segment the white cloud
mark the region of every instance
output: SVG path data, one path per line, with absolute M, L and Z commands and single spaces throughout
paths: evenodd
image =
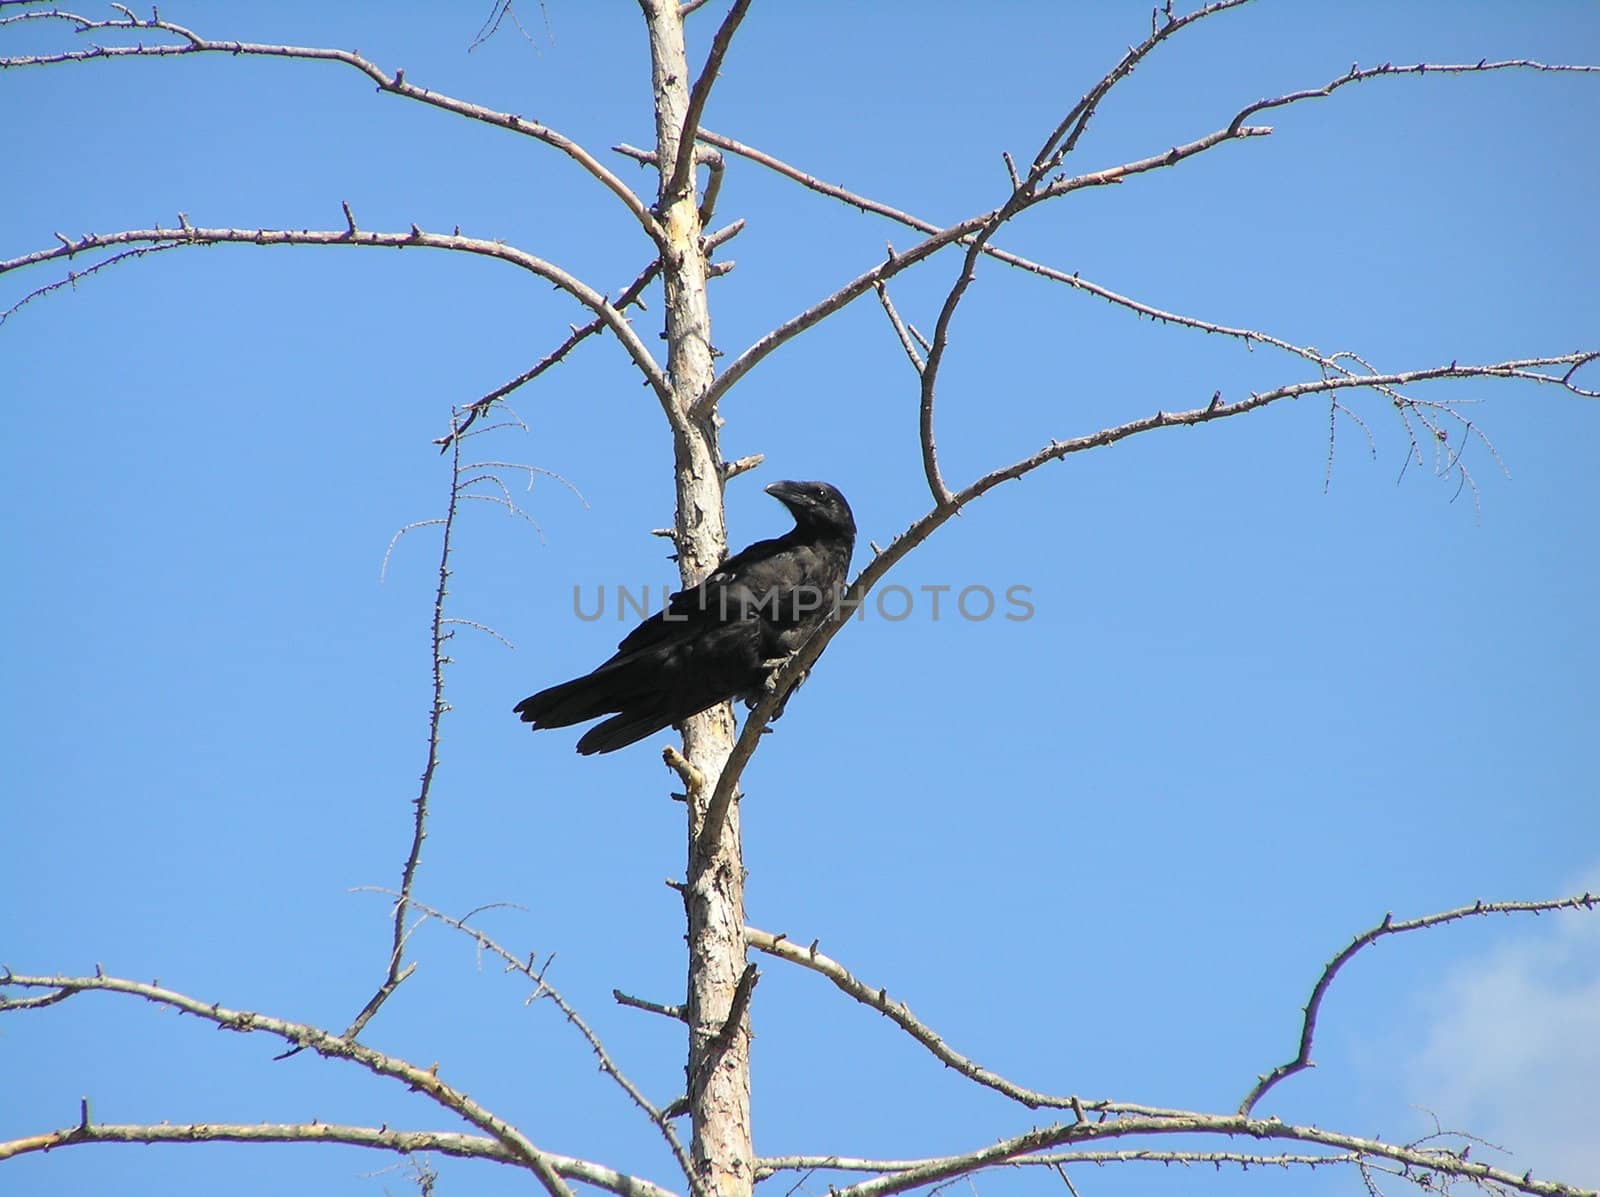
M 1545 915 L 1515 941 L 1459 963 L 1424 1002 L 1430 1019 L 1411 1069 L 1411 1100 L 1436 1114 L 1444 1128 L 1469 1131 L 1513 1152 L 1508 1159 L 1477 1148 L 1474 1157 L 1519 1173 L 1531 1168 L 1537 1177 L 1600 1188 L 1600 910 Z M 1600 875 L 1587 878 L 1588 891 L 1600 893 Z M 1581 892 L 1583 883 L 1565 892 Z

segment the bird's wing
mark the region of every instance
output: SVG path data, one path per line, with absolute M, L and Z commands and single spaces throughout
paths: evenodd
M 699 636 L 709 627 L 754 620 L 773 609 L 805 576 L 786 537 L 757 542 L 729 558 L 699 585 L 671 594 L 663 612 L 656 613 L 632 630 L 618 645 L 619 656 Z

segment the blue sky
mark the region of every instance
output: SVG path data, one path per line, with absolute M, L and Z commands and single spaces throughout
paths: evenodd
M 1499 451 L 1467 450 L 1480 501 L 1407 459 L 1405 430 L 1380 398 L 1354 400 L 1374 439 L 1342 420 L 1327 488 L 1328 407 L 1313 399 L 1079 455 L 991 493 L 896 569 L 895 584 L 1031 588 L 1032 619 L 867 621 L 838 638 L 745 777 L 750 922 L 822 948 L 905 1001 L 962 1051 L 1028 1085 L 1151 1104 L 1231 1109 L 1257 1073 L 1292 1054 L 1299 1008 L 1325 959 L 1381 916 L 1600 888 L 1595 772 L 1600 408 L 1553 389 L 1478 382 L 1417 391 L 1462 402 Z M 0 326 L 10 558 L 0 960 L 22 973 L 107 971 L 338 1029 L 362 1006 L 387 961 L 387 901 L 355 887 L 396 885 L 424 746 L 436 539 L 396 529 L 440 514 L 449 476 L 433 445 L 451 410 L 526 369 L 586 313 L 504 265 L 437 253 L 236 247 L 157 254 L 27 305 Z M 1276 133 L 1028 213 L 1001 243 L 1154 305 L 1366 357 L 1382 370 L 1566 352 L 1600 343 L 1596 77 L 1508 74 L 1377 81 L 1271 114 Z M 676 1028 L 611 1003 L 610 989 L 680 1000 L 682 827 L 655 744 L 580 760 L 566 731 L 528 735 L 510 705 L 605 658 L 627 625 L 574 617 L 573 586 L 669 584 L 670 442 L 657 405 L 610 338 L 593 341 L 513 401 L 525 425 L 473 441 L 475 456 L 548 470 L 516 497 L 537 527 L 484 503 L 462 513 L 450 607 L 515 644 L 460 630 L 419 897 L 452 913 L 503 901 L 482 923 L 508 947 L 557 957 L 550 976 L 658 1101 L 682 1086 Z M 53 235 L 172 223 L 337 229 L 347 200 L 364 228 L 449 230 L 509 240 L 615 293 L 649 260 L 639 229 L 584 173 L 545 147 L 391 98 L 330 64 L 204 60 L 91 64 L 0 73 L 0 259 L 51 245 Z M 1148 5 L 756 5 L 735 42 L 705 124 L 928 220 L 956 221 L 1004 199 L 1003 149 L 1025 158 L 1083 90 L 1149 29 Z M 1346 970 L 1325 1007 L 1313 1071 L 1282 1084 L 1261 1112 L 1405 1141 L 1440 1120 L 1505 1145 L 1507 1168 L 1600 1186 L 1600 1154 L 1570 1120 L 1600 1041 L 1600 944 L 1593 916 L 1472 922 L 1381 945 Z M 985 264 L 956 325 L 940 403 L 940 457 L 952 483 L 1102 425 L 1313 377 L 1295 358 L 1149 322 L 1067 289 Z M 1207 22 L 1159 52 L 1112 95 L 1075 158 L 1079 170 L 1141 157 L 1223 126 L 1243 104 L 1385 61 L 1600 60 L 1600 18 L 1587 5 L 1258 4 Z M 0 1020 L 0 1140 L 69 1124 L 86 1093 L 101 1121 L 333 1121 L 450 1128 L 431 1105 L 373 1077 L 103 995 Z M 211 36 L 353 47 L 418 84 L 535 117 L 597 150 L 651 140 L 647 59 L 635 5 L 552 3 L 469 53 L 484 12 L 461 5 L 164 4 L 162 14 Z M 925 509 L 912 371 L 870 298 L 766 359 L 724 401 L 726 455 L 766 453 L 766 466 L 729 484 L 730 540 L 740 545 L 786 526 L 765 482 L 821 476 L 849 495 L 863 536 L 884 544 Z M 757 1151 L 909 1156 L 971 1148 L 1036 1121 L 967 1085 L 816 976 L 763 960 L 754 1052 Z M 546 1147 L 673 1181 L 671 1160 L 557 1015 L 450 932 L 417 935 L 418 971 L 368 1029 L 371 1043 L 441 1070 Z M 748 221 L 712 294 L 714 338 L 729 355 L 915 236 L 730 161 L 718 214 Z M 409 1183 L 356 1149 L 94 1147 L 7 1162 L 6 1191 L 49 1196 L 89 1190 L 380 1193 Z M 1077 1179 L 1085 1195 L 1169 1185 L 1359 1192 L 1356 1175 L 1178 1177 L 1099 1169 Z M 898 310 L 927 330 L 958 264 L 943 256 L 894 284 Z M 504 1170 L 443 1160 L 444 1192 L 512 1192 Z M 1 54 L 59 46 L 69 34 L 6 29 Z M 57 276 L 46 269 L 0 278 L 0 308 Z M 985 1194 L 1031 1183 L 1010 1175 L 977 1180 Z M 698 64 L 715 16 L 692 19 Z M 634 322 L 654 347 L 659 302 Z

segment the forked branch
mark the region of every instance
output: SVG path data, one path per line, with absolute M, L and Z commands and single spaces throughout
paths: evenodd
M 1044 201 L 1085 188 L 1117 183 L 1134 175 L 1173 165 L 1235 139 L 1269 134 L 1272 129 L 1244 124 L 1255 113 L 1325 96 L 1350 83 L 1394 75 L 1465 74 L 1525 69 L 1549 73 L 1596 73 L 1600 66 L 1556 64 L 1520 59 L 1472 64 L 1418 64 L 1353 70 L 1322 87 L 1287 93 L 1243 107 L 1225 127 L 1197 140 L 1139 160 L 1045 183 L 1044 179 L 1077 144 L 1091 116 L 1108 91 L 1163 39 L 1204 17 L 1248 1 L 1226 0 L 1181 17 L 1159 22 L 1150 39 L 1135 48 L 1084 97 L 1048 137 L 1027 178 L 1017 180 L 1019 189 L 1028 191 L 1028 199 L 997 223 L 1002 207 L 945 228 L 811 175 L 753 147 L 709 130 L 700 130 L 700 140 L 758 163 L 818 193 L 925 233 L 928 239 L 856 279 L 764 336 L 735 359 L 700 406 L 706 410 L 748 370 L 779 346 L 903 270 L 922 261 L 947 245 L 985 242 L 979 252 L 1035 274 L 1074 287 L 1145 316 L 1207 332 L 1268 344 L 1332 370 L 1344 370 L 1335 359 L 1270 335 L 1198 319 L 1147 305 L 1070 273 L 1042 265 L 986 243 L 985 228 L 991 236 L 1010 216 Z
M 1556 64 L 1527 59 L 1510 59 L 1491 62 L 1485 59 L 1473 64 L 1418 63 L 1397 66 L 1389 62 L 1377 67 L 1361 68 L 1354 63 L 1347 73 L 1321 87 L 1301 90 L 1258 101 L 1241 110 L 1235 118 L 1234 124 L 1239 124 L 1257 113 L 1310 99 L 1326 98 L 1347 85 L 1378 78 L 1405 76 L 1474 74 L 1509 70 L 1585 74 L 1600 73 L 1600 65 L 1580 64 Z
M 123 15 L 119 19 L 97 20 L 59 9 L 25 11 L 0 19 L 0 25 L 32 21 L 69 22 L 80 35 L 102 32 L 163 33 L 181 40 L 169 43 L 139 43 L 132 45 L 92 45 L 82 50 L 0 58 L 0 69 L 124 58 L 152 58 L 199 54 L 215 54 L 335 62 L 349 66 L 370 78 L 380 90 L 533 138 L 566 154 L 620 200 L 659 249 L 665 249 L 665 235 L 659 222 L 637 195 L 580 144 L 539 122 L 452 97 L 408 82 L 403 68 L 389 75 L 359 53 L 337 49 L 208 39 L 157 14 L 143 20 L 123 6 L 116 6 Z
M 1113 185 L 1146 172 L 1168 168 L 1230 141 L 1269 135 L 1271 128 L 1245 125 L 1238 128 L 1220 129 L 1193 141 L 1147 157 L 1071 178 L 1061 179 L 1028 192 L 1024 198 L 1008 200 L 1006 204 L 947 227 L 867 271 L 765 334 L 740 354 L 719 377 L 695 406 L 696 414 L 706 414 L 741 377 L 778 348 L 889 279 L 928 258 L 945 247 L 965 241 L 1042 202 L 1082 189 Z
M 608 325 L 603 318 L 597 316 L 582 326 L 571 326 L 568 337 L 528 369 L 509 381 L 481 396 L 466 406 L 460 419 L 453 424 L 450 432 L 435 440 L 442 452 L 447 450 L 492 406 L 563 361 L 573 349 L 590 337 L 603 331 Z M 625 312 L 629 306 L 639 304 L 643 291 L 659 274 L 660 262 L 657 258 L 644 268 L 629 286 L 624 289 L 612 305 L 619 312 Z
M 643 1112 L 664 1138 L 692 1190 L 700 1193 L 698 1178 L 675 1130 L 661 1107 L 656 1106 L 619 1067 L 604 1044 L 582 1016 L 544 976 L 547 966 L 536 968 L 531 957 L 525 958 L 509 951 L 480 929 L 412 898 L 411 904 L 424 915 L 470 937 L 481 951 L 486 951 L 500 959 L 506 971 L 518 973 L 534 984 L 535 990 L 527 1001 L 550 1000 L 565 1018 L 583 1037 L 596 1057 L 601 1071 L 617 1085 L 637 1108 Z
M 711 91 L 734 34 L 749 8 L 751 0 L 735 0 L 715 33 L 706 61 L 692 88 L 677 147 L 677 155 L 668 184 L 662 191 L 662 196 L 675 196 L 690 185 L 695 157 L 696 133 Z M 708 200 L 707 209 L 713 205 Z
M 830 1190 L 834 1197 L 884 1197 L 1000 1166 L 1011 1166 L 1048 1149 L 1070 1145 L 1156 1135 L 1210 1135 L 1313 1144 L 1357 1157 L 1389 1161 L 1408 1172 L 1468 1181 L 1505 1192 L 1519 1192 L 1535 1197 L 1600 1197 L 1595 1191 L 1535 1178 L 1529 1173 L 1518 1175 L 1466 1157 L 1447 1148 L 1394 1144 L 1304 1125 L 1287 1124 L 1276 1119 L 1254 1119 L 1235 1114 L 1178 1113 L 1168 1118 L 1131 1117 L 1053 1125 L 1032 1130 L 965 1153 L 916 1161 L 894 1161 L 910 1165 L 874 1179 Z
M 859 981 L 835 961 L 817 951 L 749 927 L 745 934 L 750 946 L 825 975 L 841 990 L 892 1019 L 950 1068 L 1028 1106 L 1067 1106 L 1076 1120 L 1036 1129 L 963 1154 L 920 1160 L 880 1160 L 830 1156 L 771 1157 L 757 1162 L 759 1178 L 784 1170 L 836 1170 L 880 1173 L 875 1179 L 829 1190 L 841 1197 L 877 1197 L 951 1179 L 1000 1165 L 1063 1166 L 1073 1163 L 1118 1163 L 1138 1161 L 1315 1167 L 1325 1164 L 1350 1164 L 1405 1176 L 1426 1173 L 1467 1180 L 1486 1187 L 1550 1197 L 1594 1197 L 1594 1193 L 1469 1161 L 1466 1153 L 1438 1143 L 1444 1132 L 1402 1145 L 1250 1116 L 1250 1109 L 1277 1081 L 1307 1066 L 1319 1005 L 1340 968 L 1361 949 L 1382 937 L 1497 913 L 1511 914 L 1595 908 L 1600 898 L 1588 893 L 1544 901 L 1479 903 L 1398 923 L 1388 916 L 1378 926 L 1356 937 L 1325 969 L 1307 1005 L 1299 1057 L 1260 1079 L 1236 1113 L 1222 1114 L 1144 1107 L 1121 1102 L 1052 1097 L 1020 1088 L 954 1052 L 901 1003 Z M 1049 1153 L 1050 1148 L 1124 1138 L 1181 1135 L 1213 1135 L 1294 1141 L 1320 1146 L 1338 1154 L 1288 1155 L 1160 1149 L 1096 1150 Z
M 858 574 L 822 625 L 771 677 L 766 695 L 749 713 L 713 793 L 702 835 L 715 835 L 744 770 L 783 697 L 811 666 L 886 572 L 966 506 L 1003 483 L 1018 480 L 1046 464 L 1086 450 L 1100 448 L 1159 429 L 1193 426 L 1242 415 L 1287 399 L 1359 389 L 1385 390 L 1418 382 L 1451 379 L 1519 379 L 1562 388 L 1570 393 L 1593 398 L 1595 393 L 1574 381 L 1579 369 L 1600 359 L 1600 350 L 1514 360 L 1485 365 L 1452 363 L 1422 369 L 1384 374 L 1339 375 L 1289 384 L 1226 403 L 1218 392 L 1205 405 L 1177 411 L 1156 410 L 1153 414 L 1066 440 L 1053 440 L 1029 456 L 988 472 L 952 495 L 949 505 L 937 505 L 907 527 Z
M 451 573 L 450 561 L 456 517 L 462 496 L 461 439 L 459 433 L 463 417 L 457 411 L 452 417 L 450 485 L 445 514 L 441 522 L 441 542 L 430 628 L 431 661 L 430 670 L 432 699 L 429 713 L 425 760 L 417 795 L 413 800 L 412 837 L 408 855 L 402 867 L 401 885 L 394 898 L 390 952 L 385 976 L 372 996 L 343 1033 L 343 1038 L 355 1040 L 371 1019 L 414 969 L 403 965 L 407 937 L 407 919 L 426 834 L 428 808 L 434 777 L 438 766 L 442 724 L 448 707 L 444 695 L 446 645 L 455 633 L 447 625 L 445 610 Z
M 102 1124 L 85 1120 L 76 1125 L 0 1143 L 0 1161 L 36 1152 L 47 1152 L 70 1146 L 97 1143 L 182 1144 L 225 1142 L 248 1143 L 325 1143 L 368 1148 L 407 1156 L 420 1152 L 434 1152 L 458 1158 L 483 1160 L 504 1164 L 521 1164 L 520 1157 L 495 1138 L 454 1132 L 392 1130 L 386 1127 L 368 1127 L 316 1122 L 289 1124 L 241 1124 L 219 1123 L 177 1124 Z M 544 1153 L 553 1170 L 561 1177 L 589 1184 L 622 1197 L 677 1197 L 671 1190 L 594 1162 L 552 1153 Z
M 346 229 L 332 230 L 220 228 L 191 225 L 181 213 L 179 228 L 129 229 L 109 234 L 85 234 L 75 239 L 58 234 L 59 245 L 0 262 L 0 275 L 52 261 L 68 260 L 82 253 L 141 244 L 160 246 L 239 244 L 263 246 L 352 246 L 368 248 L 427 248 L 478 255 L 514 265 L 549 282 L 593 312 L 621 342 L 672 418 L 671 391 L 665 374 L 623 313 L 599 292 L 559 266 L 505 243 L 461 235 L 426 232 L 414 225 L 407 232 L 372 232 L 355 228 L 353 220 Z
M 1129 1149 L 1121 1151 L 1075 1151 L 1038 1154 L 1007 1161 L 1008 1165 L 1059 1168 L 1071 1165 L 1105 1165 L 1143 1162 L 1185 1166 L 1208 1166 L 1220 1170 L 1223 1165 L 1232 1165 L 1244 1170 L 1254 1167 L 1314 1167 L 1358 1163 L 1363 1158 L 1355 1153 L 1293 1153 L 1263 1154 L 1221 1151 L 1217 1152 L 1151 1149 Z M 783 1171 L 838 1171 L 883 1173 L 903 1171 L 920 1166 L 927 1161 L 912 1159 L 875 1159 L 834 1155 L 795 1155 L 759 1158 L 757 1162 L 757 1180 L 764 1180 Z
M 582 326 L 571 326 L 568 336 L 530 368 L 509 381 L 481 396 L 466 407 L 457 428 L 434 441 L 441 447 L 441 452 L 447 450 L 455 437 L 463 434 L 496 403 L 560 363 L 582 342 L 606 329 L 607 322 L 598 316 Z M 647 287 L 659 277 L 661 263 L 659 257 L 647 265 L 611 304 L 620 313 L 632 306 L 644 309 L 643 293 Z M 703 244 L 708 256 L 739 234 L 746 225 L 742 218 L 704 237 Z
M 1103 1108 L 1073 1096 L 1051 1095 L 1020 1086 L 978 1064 L 950 1047 L 940 1035 L 913 1015 L 905 1003 L 892 999 L 884 988 L 875 989 L 856 978 L 843 965 L 817 950 L 815 943 L 808 947 L 791 941 L 786 937 L 747 926 L 744 934 L 750 947 L 821 974 L 848 996 L 888 1017 L 944 1064 L 971 1080 L 1031 1108 L 1071 1108 L 1081 1110 Z
M 1133 72 L 1135 67 L 1159 45 L 1181 31 L 1219 12 L 1239 7 L 1250 0 L 1219 0 L 1180 17 L 1173 16 L 1170 0 L 1165 7 L 1165 22 L 1153 13 L 1151 34 L 1140 45 L 1130 48 L 1119 62 L 1079 100 L 1047 138 L 1036 155 L 1029 171 L 1029 181 L 1037 181 L 1054 169 L 1075 148 L 1100 104 L 1114 87 Z
M 1338 973 L 1358 952 L 1384 937 L 1433 927 L 1463 919 L 1499 913 L 1539 913 L 1568 909 L 1593 909 L 1600 899 L 1586 891 L 1580 895 L 1541 901 L 1507 902 L 1477 902 L 1469 906 L 1398 922 L 1389 914 L 1379 924 L 1360 934 L 1325 966 L 1305 1007 L 1297 1055 L 1259 1078 L 1241 1102 L 1237 1113 L 1248 1116 L 1264 1095 L 1281 1081 L 1296 1073 L 1312 1067 L 1311 1055 L 1318 1018 L 1323 1000 Z
M 204 1002 L 179 992 L 154 985 L 111 976 L 29 976 L 0 970 L 0 989 L 12 987 L 58 991 L 71 995 L 97 991 L 133 996 L 195 1016 L 225 1030 L 247 1033 L 262 1032 L 326 1057 L 348 1060 L 374 1074 L 397 1080 L 492 1136 L 518 1161 L 533 1170 L 551 1197 L 573 1197 L 572 1192 L 555 1167 L 553 1160 L 513 1126 L 437 1076 L 437 1067 L 426 1069 L 312 1025 Z M 0 1013 L 10 1008 L 10 1002 L 0 999 Z

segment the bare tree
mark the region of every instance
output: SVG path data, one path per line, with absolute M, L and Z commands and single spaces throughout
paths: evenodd
M 603 153 L 533 119 L 446 94 L 350 50 L 242 41 L 118 5 L 108 18 L 1 0 L 0 26 L 68 32 L 78 39 L 58 50 L 0 58 L 5 69 L 66 69 L 100 60 L 194 57 L 300 60 L 364 76 L 379 92 L 542 144 L 593 179 L 599 197 L 625 211 L 640 240 L 638 274 L 612 294 L 559 263 L 555 246 L 529 251 L 497 239 L 410 227 L 367 229 L 347 202 L 340 222 L 322 229 L 213 226 L 177 213 L 174 222 L 71 235 L 0 264 L 0 274 L 45 274 L 5 314 L 117 264 L 174 249 L 227 244 L 447 251 L 505 263 L 552 285 L 584 310 L 584 321 L 514 378 L 459 407 L 437 441 L 453 461 L 433 598 L 431 719 L 410 844 L 394 899 L 386 966 L 371 996 L 342 1031 L 205 1000 L 158 984 L 104 974 L 0 973 L 12 1017 L 97 991 L 138 998 L 228 1030 L 261 1034 L 400 1083 L 467 1123 L 470 1130 L 408 1130 L 344 1124 L 103 1124 L 85 1101 L 77 1123 L 0 1142 L 0 1159 L 94 1142 L 335 1142 L 399 1154 L 432 1151 L 524 1169 L 555 1197 L 582 1183 L 629 1197 L 656 1197 L 674 1191 L 737 1197 L 764 1180 L 814 1172 L 863 1174 L 835 1191 L 865 1197 L 929 1187 L 1006 1165 L 1053 1169 L 1069 1185 L 1068 1165 L 1162 1163 L 1355 1169 L 1374 1192 L 1381 1173 L 1439 1189 L 1462 1180 L 1495 1192 L 1559 1195 L 1582 1190 L 1471 1158 L 1467 1139 L 1444 1137 L 1403 1144 L 1260 1114 L 1259 1104 L 1282 1081 L 1311 1066 L 1320 1006 L 1342 966 L 1372 943 L 1462 919 L 1594 907 L 1589 892 L 1541 900 L 1486 902 L 1371 926 L 1331 959 L 1309 993 L 1298 1038 L 1281 1063 L 1244 1084 L 1226 1109 L 1191 1110 L 1030 1088 L 973 1061 L 880 984 L 807 944 L 747 925 L 739 815 L 740 783 L 784 694 L 813 667 L 856 606 L 909 554 L 989 491 L 1070 456 L 1172 428 L 1227 421 L 1294 398 L 1324 402 L 1332 431 L 1344 420 L 1373 437 L 1361 401 L 1395 412 L 1407 457 L 1476 492 L 1464 454 L 1488 441 L 1456 401 L 1423 395 L 1417 385 L 1439 381 L 1516 382 L 1590 399 L 1600 397 L 1586 374 L 1600 347 L 1548 346 L 1518 357 L 1418 362 L 1381 370 L 1357 352 L 1325 352 L 1276 333 L 1166 309 L 1003 246 L 1020 217 L 1072 195 L 1179 168 L 1222 147 L 1271 135 L 1271 114 L 1398 76 L 1600 73 L 1600 66 L 1527 60 L 1361 65 L 1227 112 L 1203 135 L 1112 164 L 1078 168 L 1080 144 L 1111 95 L 1160 48 L 1248 0 L 1221 0 L 1187 12 L 1157 8 L 1143 37 L 1062 110 L 1029 155 L 1003 157 L 994 201 L 958 221 L 936 221 L 848 189 L 706 126 L 715 85 L 751 3 L 741 0 L 694 17 L 707 25 L 690 39 L 684 24 L 706 1 L 640 0 L 650 65 L 655 144 Z M 618 1001 L 682 1023 L 687 1033 L 683 1093 L 651 1099 L 532 958 L 502 946 L 470 921 L 423 904 L 416 888 L 446 705 L 447 644 L 463 620 L 448 613 L 451 548 L 463 499 L 516 505 L 501 476 L 513 467 L 466 452 L 500 406 L 590 339 L 610 333 L 658 404 L 671 436 L 676 496 L 671 540 L 684 586 L 701 581 L 728 553 L 723 486 L 760 460 L 723 458 L 719 403 L 772 355 L 859 300 L 876 302 L 916 381 L 915 443 L 927 492 L 925 511 L 870 556 L 837 616 L 775 674 L 770 693 L 738 726 L 727 704 L 690 720 L 664 758 L 682 784 L 686 815 L 687 987 L 681 1004 L 617 994 Z M 1092 297 L 1130 314 L 1276 354 L 1290 374 L 1281 384 L 1240 395 L 1213 394 L 1048 442 L 960 481 L 941 462 L 937 402 L 964 302 L 990 262 Z M 946 1067 L 1018 1106 L 1017 1130 L 1000 1141 L 919 1160 L 757 1155 L 752 1138 L 749 1055 L 756 972 L 749 950 L 813 972 L 889 1019 Z M 627 1174 L 603 1162 L 561 1154 L 426 1066 L 369 1046 L 364 1030 L 411 974 L 409 937 L 423 920 L 453 927 L 555 1004 L 667 1146 L 683 1175 L 670 1181 Z M 710 282 L 731 267 L 716 256 L 744 227 L 718 215 L 724 175 L 733 159 L 765 169 L 796 187 L 889 221 L 898 240 L 881 258 L 720 363 L 711 330 Z M 890 285 L 935 259 L 959 264 L 925 330 L 897 309 Z M 659 287 L 662 358 L 634 314 Z M 653 194 L 640 193 L 620 171 L 631 160 L 648 167 Z M 509 1 L 500 0 L 489 26 L 516 19 Z M 1187 1145 L 1196 1134 L 1226 1141 L 1213 1151 Z

